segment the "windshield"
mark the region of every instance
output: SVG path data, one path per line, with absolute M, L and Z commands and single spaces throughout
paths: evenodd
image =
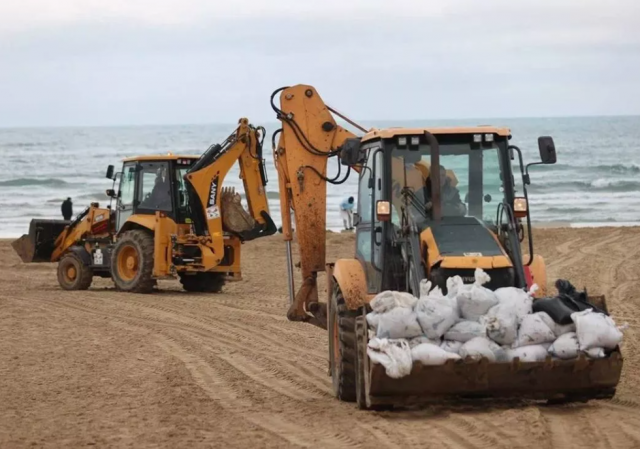
M 440 144 L 440 179 L 442 218 L 472 216 L 491 224 L 495 224 L 498 206 L 503 200 L 504 195 L 501 180 L 498 148 L 494 146 L 472 147 L 471 143 Z M 401 193 L 404 187 L 413 192 L 410 212 L 418 222 L 430 220 L 433 207 L 430 177 L 430 146 L 420 144 L 419 151 L 395 148 L 392 154 L 392 200 L 393 204 L 392 223 L 400 225 L 401 208 L 405 206 L 405 198 Z

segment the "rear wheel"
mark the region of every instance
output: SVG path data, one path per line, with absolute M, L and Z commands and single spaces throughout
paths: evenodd
M 337 398 L 343 401 L 350 402 L 356 402 L 356 343 L 355 326 L 356 312 L 350 311 L 346 306 L 343 295 L 336 281 L 334 279 L 334 287 L 330 306 L 328 327 L 329 333 L 329 354 L 334 393 Z
M 141 230 L 126 231 L 118 240 L 114 248 L 111 263 L 111 275 L 117 289 L 123 291 L 137 293 L 148 293 L 152 291 L 156 281 L 152 278 L 153 274 L 154 258 L 154 240 L 152 235 L 145 231 Z
M 58 264 L 57 272 L 57 276 L 59 284 L 64 290 L 86 290 L 91 286 L 93 276 L 92 269 L 83 262 L 79 256 L 74 253 L 69 253 L 62 257 Z
M 225 277 L 224 273 L 205 273 L 199 272 L 201 273 L 189 274 L 180 274 L 180 281 L 184 289 L 189 292 L 199 292 L 216 293 L 221 292 L 225 282 Z

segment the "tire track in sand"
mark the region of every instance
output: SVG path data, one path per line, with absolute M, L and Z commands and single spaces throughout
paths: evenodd
M 201 342 L 192 342 L 186 345 L 181 339 L 181 334 L 184 328 L 170 326 L 166 329 L 158 329 L 168 323 L 129 315 L 124 317 L 107 313 L 108 318 L 113 319 L 118 325 L 137 330 L 143 330 L 152 334 L 155 341 L 164 351 L 185 365 L 195 382 L 207 395 L 224 409 L 296 446 L 305 447 L 317 446 L 322 447 L 360 447 L 359 441 L 350 437 L 348 433 L 335 433 L 329 428 L 322 426 L 313 429 L 300 425 L 295 414 L 285 415 L 282 411 L 282 403 L 276 404 L 275 410 L 270 410 L 269 399 L 282 399 L 280 388 L 273 389 L 271 383 L 263 381 L 261 385 L 268 388 L 250 388 L 255 385 L 251 378 L 243 378 L 242 372 L 234 363 L 233 359 L 219 353 L 208 352 L 207 357 L 214 359 L 210 362 L 187 346 L 196 346 L 198 351 L 202 351 Z M 80 310 L 101 315 L 100 311 L 80 309 Z M 295 403 L 306 402 L 296 398 Z M 185 329 L 188 336 L 191 330 Z
M 200 344 L 221 356 L 220 348 L 232 348 L 235 357 L 242 352 L 250 352 L 251 361 L 244 364 L 247 371 L 253 373 L 254 380 L 263 383 L 271 379 L 274 385 L 279 388 L 281 393 L 300 400 L 316 399 L 329 396 L 329 384 L 324 376 L 320 381 L 307 377 L 306 373 L 298 372 L 298 368 L 287 359 L 274 353 L 267 348 L 261 348 L 255 345 L 242 344 L 233 339 L 222 336 L 215 329 L 197 326 L 190 323 L 179 322 L 175 323 L 152 317 L 137 317 L 133 318 L 127 314 L 102 311 L 86 307 L 86 303 L 81 304 L 65 302 L 64 304 L 77 310 L 102 316 L 107 316 L 118 321 L 130 323 L 148 323 L 153 331 L 162 333 L 166 336 L 166 330 L 172 330 L 188 334 L 192 338 L 197 338 Z M 283 381 L 288 381 L 289 385 L 283 385 Z M 270 353 L 270 358 L 264 355 Z M 206 343 L 213 342 L 213 346 Z M 160 332 L 156 327 L 161 327 Z

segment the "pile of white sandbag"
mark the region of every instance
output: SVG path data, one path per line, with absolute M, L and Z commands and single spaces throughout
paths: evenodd
M 617 327 L 609 316 L 589 310 L 572 314 L 573 324 L 563 326 L 556 324 L 546 312 L 532 313 L 533 295 L 538 286 L 533 286 L 529 292 L 513 287 L 502 288 L 492 291 L 482 286 L 491 280 L 489 275 L 480 269 L 476 269 L 474 284 L 465 285 L 459 275 L 447 279 L 447 296 L 437 287 L 432 289 L 429 281 L 421 281 L 419 299 L 408 293 L 388 291 L 378 294 L 370 303 L 372 310 L 367 316 L 369 331 L 368 355 L 373 362 L 383 365 L 389 377 L 398 378 L 409 375 L 414 361 L 427 365 L 441 365 L 451 359 L 456 360 L 469 357 L 475 359 L 485 358 L 492 362 L 508 362 L 517 358 L 524 362 L 540 362 L 550 357 L 566 360 L 578 357 L 582 353 L 591 358 L 604 358 L 607 350 L 613 350 L 622 340 L 622 327 Z

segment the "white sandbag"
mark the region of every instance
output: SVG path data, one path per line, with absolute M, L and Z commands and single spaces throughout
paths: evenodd
M 499 304 L 490 310 L 489 315 L 493 310 L 494 312 L 491 316 L 498 316 L 498 309 L 500 315 L 504 316 L 508 315 L 515 315 L 518 325 L 524 317 L 532 313 L 532 307 L 533 299 L 530 293 L 526 292 L 520 288 L 512 287 L 504 287 L 498 289 L 494 292 L 499 301 Z M 537 287 L 535 284 L 532 288 Z
M 458 275 L 448 278 L 446 282 L 447 292 L 447 297 L 456 298 L 457 294 L 464 290 L 470 290 L 473 285 L 465 285 L 462 278 Z
M 417 337 L 423 334 L 422 328 L 418 322 L 416 314 L 412 309 L 403 307 L 397 307 L 389 311 L 381 314 L 380 313 L 376 335 L 379 338 L 397 339 L 402 338 L 412 338 Z
M 374 332 L 377 328 L 379 323 L 380 318 L 380 314 L 376 312 L 371 312 L 366 315 L 367 324 L 368 323 L 369 328 L 374 330 Z
M 464 343 L 460 349 L 459 354 L 462 358 L 470 357 L 476 359 L 486 358 L 491 362 L 498 362 L 507 361 L 506 352 L 498 345 L 485 337 L 476 337 Z
M 449 340 L 461 342 L 463 343 L 477 337 L 486 337 L 486 329 L 484 325 L 474 321 L 460 321 L 450 328 L 444 335 L 445 340 Z
M 394 291 L 383 291 L 375 296 L 370 303 L 372 310 L 378 313 L 385 313 L 397 307 L 413 308 L 418 299 L 409 293 Z
M 486 333 L 489 338 L 501 345 L 511 345 L 515 342 L 517 337 L 518 323 L 517 315 L 508 307 L 501 308 L 502 304 L 500 304 L 491 308 L 488 314 L 480 318 L 480 323 L 486 327 Z
M 570 316 L 576 325 L 576 331 L 581 350 L 584 351 L 594 348 L 614 349 L 622 340 L 623 336 L 622 331 L 627 326 L 616 327 L 615 322 L 609 317 L 601 313 L 593 312 L 592 308 L 581 312 L 575 312 Z
M 557 323 L 554 322 L 552 326 L 550 326 L 550 327 L 556 336 L 557 337 L 559 337 L 565 334 L 569 333 L 576 332 L 576 327 L 574 323 L 573 323 L 566 325 L 561 325 Z
M 512 361 L 516 358 L 519 358 L 521 362 L 540 362 L 544 361 L 549 354 L 545 345 L 532 345 L 528 346 L 524 346 L 519 348 L 506 350 L 506 356 L 508 361 Z
M 428 296 L 429 293 L 431 289 L 432 283 L 426 279 L 422 279 L 419 283 L 419 287 L 420 297 L 427 296 Z
M 373 311 L 379 313 L 384 313 L 396 307 L 396 301 L 394 292 L 390 291 L 383 291 L 375 296 L 370 302 L 370 305 Z
M 445 297 L 436 297 L 429 296 L 420 298 L 415 307 L 415 312 L 419 323 L 425 335 L 432 339 L 440 339 L 456 322 L 459 318 L 457 309 L 452 303 L 450 299 Z
M 436 345 L 425 343 L 417 346 L 411 349 L 411 357 L 414 362 L 419 362 L 424 365 L 442 365 L 448 360 L 452 359 L 457 360 L 461 359 L 459 355 L 445 350 Z
M 411 351 L 407 341 L 402 339 L 398 340 L 393 340 L 374 338 L 368 344 L 367 353 L 372 362 L 379 364 L 385 367 L 385 371 L 388 376 L 392 378 L 400 378 L 410 374 L 412 367 Z
M 440 347 L 446 351 L 449 352 L 456 354 L 459 354 L 460 348 L 462 347 L 463 343 L 461 342 L 449 340 L 445 340 L 441 343 Z
M 458 292 L 457 297 L 457 301 L 461 316 L 466 320 L 478 321 L 480 316 L 484 315 L 494 306 L 499 302 L 494 292 L 481 286 L 490 281 L 490 276 L 478 267 L 475 272 L 475 281 L 470 289 L 464 289 Z
M 410 309 L 414 308 L 418 298 L 409 293 L 405 292 L 398 292 L 394 292 L 396 299 L 396 307 L 410 308 Z
M 541 344 L 555 341 L 556 336 L 546 323 L 541 314 L 548 315 L 544 312 L 538 312 L 527 316 L 523 319 L 518 332 L 518 337 L 513 347 L 518 347 Z
M 604 358 L 606 356 L 605 351 L 603 348 L 592 348 L 584 352 L 589 358 L 596 359 Z
M 423 299 L 427 297 L 434 298 L 443 298 L 444 296 L 443 291 L 437 286 L 432 288 L 432 282 L 425 279 L 420 281 L 420 299 Z
M 570 332 L 562 335 L 556 339 L 552 345 L 549 348 L 548 352 L 554 356 L 560 359 L 566 360 L 578 357 L 579 351 L 579 345 L 577 335 L 575 332 Z
M 374 330 L 370 329 L 368 329 L 368 340 L 373 340 L 371 339 L 376 338 L 376 332 Z
M 517 338 L 518 327 L 524 318 L 531 313 L 533 300 L 530 294 L 521 289 L 513 287 L 506 287 L 495 290 L 495 294 L 499 301 L 499 303 L 490 309 L 485 317 L 481 318 L 481 322 L 487 327 L 487 335 L 493 340 L 502 345 L 510 345 L 514 344 Z
M 553 332 L 556 337 L 560 337 L 560 336 L 571 332 L 575 332 L 576 328 L 575 323 L 571 323 L 566 325 L 562 325 L 555 322 L 548 314 L 544 312 L 539 312 L 541 313 L 541 317 Z
M 419 345 L 424 344 L 430 344 L 438 346 L 442 343 L 440 339 L 431 339 L 424 335 L 409 339 L 408 341 L 410 348 L 413 348 Z

